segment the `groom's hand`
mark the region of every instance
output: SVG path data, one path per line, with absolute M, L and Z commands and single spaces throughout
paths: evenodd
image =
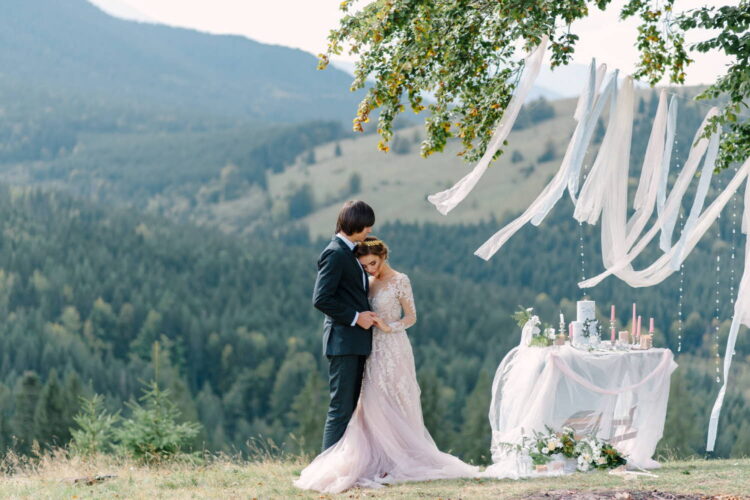
M 369 311 L 365 311 L 360 313 L 357 319 L 357 325 L 364 329 L 370 329 L 373 325 L 375 317 L 375 313 Z

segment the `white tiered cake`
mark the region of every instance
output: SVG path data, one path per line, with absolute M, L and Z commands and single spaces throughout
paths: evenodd
M 585 346 L 591 344 L 590 340 L 596 336 L 597 326 L 597 322 L 595 318 L 595 302 L 590 300 L 582 300 L 577 302 L 577 319 L 572 324 L 572 334 L 571 343 L 574 345 Z

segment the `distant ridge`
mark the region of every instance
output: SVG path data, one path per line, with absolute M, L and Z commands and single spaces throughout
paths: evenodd
M 123 20 L 110 16 L 86 0 L 4 0 L 0 26 L 0 78 L 30 85 L 115 99 L 151 102 L 164 106 L 273 122 L 298 122 L 313 119 L 332 119 L 350 121 L 359 98 L 348 91 L 352 77 L 337 69 L 317 71 L 315 57 L 301 50 L 262 44 L 240 36 L 212 35 L 192 30 Z

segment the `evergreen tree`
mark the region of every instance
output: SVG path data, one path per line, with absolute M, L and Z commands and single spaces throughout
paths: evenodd
M 670 388 L 669 403 L 665 423 L 666 433 L 658 445 L 661 452 L 680 456 L 685 456 L 700 453 L 703 435 L 703 422 L 698 416 L 692 388 L 688 386 L 684 377 L 678 370 L 672 376 Z
M 55 445 L 59 446 L 67 443 L 70 437 L 69 430 L 73 423 L 71 412 L 72 408 L 68 406 L 70 399 L 59 382 L 56 369 L 52 368 L 48 376 L 47 381 L 40 392 L 34 413 L 33 425 L 37 431 L 34 437 L 41 443 L 48 446 Z
M 434 368 L 434 367 L 420 369 L 418 379 L 421 392 L 421 402 L 424 424 L 440 449 L 449 449 L 454 438 L 453 426 L 448 418 L 447 410 L 455 396 L 455 390 L 442 386 Z
M 552 140 L 548 140 L 545 145 L 545 150 L 537 159 L 538 162 L 541 163 L 554 160 L 557 156 L 556 146 Z
M 307 165 L 312 165 L 316 163 L 316 157 L 315 150 L 311 149 L 306 153 L 304 163 Z
M 328 402 L 327 386 L 317 370 L 311 370 L 303 388 L 295 397 L 291 407 L 290 421 L 295 425 L 294 434 L 301 452 L 309 453 L 318 452 L 322 440 L 323 430 Z
M 314 210 L 314 200 L 312 188 L 309 184 L 305 183 L 300 188 L 290 195 L 288 199 L 289 207 L 289 214 L 292 219 L 298 219 L 306 216 Z
M 458 448 L 461 452 L 462 457 L 466 460 L 478 464 L 489 464 L 490 458 L 491 430 L 488 417 L 491 393 L 490 395 L 491 384 L 488 374 L 482 370 L 472 391 L 466 400 L 465 407 L 463 411 L 463 423 L 459 435 Z
M 26 453 L 30 452 L 34 440 L 37 440 L 39 433 L 35 425 L 35 413 L 42 387 L 41 381 L 36 373 L 32 371 L 26 371 L 19 379 L 15 389 L 15 406 L 12 424 L 13 431 L 18 440 L 19 451 Z
M 349 194 L 353 196 L 361 192 L 361 176 L 355 172 L 351 174 L 349 181 Z

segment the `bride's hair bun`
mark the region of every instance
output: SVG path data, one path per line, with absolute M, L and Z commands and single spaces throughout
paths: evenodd
M 387 245 L 383 241 L 376 237 L 372 236 L 368 236 L 365 240 L 357 245 L 355 252 L 356 257 L 360 257 L 368 255 L 376 255 L 384 259 L 388 259 L 389 250 Z

